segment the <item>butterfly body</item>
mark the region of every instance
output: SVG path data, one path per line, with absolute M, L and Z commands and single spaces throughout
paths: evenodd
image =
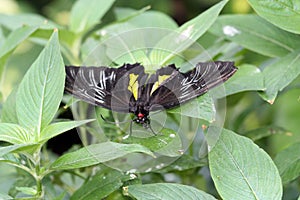
M 99 106 L 118 112 L 129 113 L 133 113 L 135 117 L 133 121 L 147 128 L 150 126 L 149 112 L 172 108 L 204 94 L 210 89 L 224 82 L 234 74 L 237 69 L 232 62 L 227 62 L 215 61 L 217 62 L 198 63 L 195 68 L 185 73 L 180 73 L 174 64 L 163 67 L 152 74 L 145 73 L 144 67 L 138 63 L 134 64 L 125 64 L 119 68 L 101 67 L 86 67 L 66 66 L 66 74 L 65 91 L 84 101 L 94 105 Z

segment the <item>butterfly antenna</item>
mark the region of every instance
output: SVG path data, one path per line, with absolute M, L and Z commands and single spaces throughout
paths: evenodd
M 111 124 L 121 124 L 125 123 L 132 122 L 132 121 L 133 120 L 120 122 L 110 121 L 104 118 L 102 114 L 100 114 L 100 116 L 103 120 L 104 121 Z

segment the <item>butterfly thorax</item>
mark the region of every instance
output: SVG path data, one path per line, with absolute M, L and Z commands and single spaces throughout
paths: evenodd
M 142 103 L 141 105 L 137 105 L 136 108 L 135 113 L 134 111 L 135 118 L 132 120 L 139 124 L 148 124 L 149 122 L 149 117 L 148 119 L 149 114 L 149 110 L 145 109 L 145 107 Z
M 133 113 L 136 116 L 137 120 L 142 122 L 142 121 L 146 120 L 149 114 L 150 107 L 149 106 L 149 100 L 147 96 L 149 96 L 144 94 L 145 92 L 144 87 L 145 89 L 145 85 L 141 86 L 140 85 L 138 96 L 136 100 L 132 94 L 130 101 L 129 112 Z

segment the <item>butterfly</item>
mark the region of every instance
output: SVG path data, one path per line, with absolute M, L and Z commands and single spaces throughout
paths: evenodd
M 65 66 L 66 75 L 65 84 L 65 91 L 86 102 L 93 105 L 102 107 L 113 111 L 125 113 L 133 113 L 134 117 L 132 121 L 142 125 L 146 128 L 150 128 L 153 133 L 154 133 L 150 125 L 149 113 L 153 111 L 174 108 L 204 94 L 210 89 L 228 80 L 237 70 L 233 62 L 228 62 L 217 61 L 213 62 L 201 62 L 196 64 L 195 68 L 187 72 L 183 73 L 173 64 L 160 68 L 154 74 L 145 73 L 145 69 L 140 63 L 130 64 L 125 64 L 118 68 L 112 68 L 104 66 L 98 67 L 87 67 Z

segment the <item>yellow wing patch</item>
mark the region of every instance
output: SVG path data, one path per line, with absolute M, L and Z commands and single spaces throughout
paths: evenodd
M 161 84 L 161 83 L 170 77 L 170 75 L 161 75 L 163 76 L 158 76 L 158 81 L 154 83 L 152 88 L 151 91 L 150 95 L 152 95 L 152 94 Z
M 138 91 L 139 85 L 137 79 L 138 79 L 138 75 L 132 74 L 130 74 L 129 77 L 129 82 L 128 89 L 131 93 L 132 91 L 132 93 L 134 97 L 136 101 L 138 97 Z

